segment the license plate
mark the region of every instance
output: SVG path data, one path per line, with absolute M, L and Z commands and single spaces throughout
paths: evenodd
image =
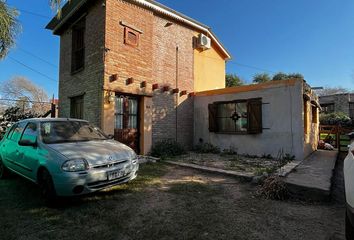
M 120 178 L 124 176 L 125 174 L 125 172 L 120 170 L 115 170 L 117 171 L 112 171 L 107 173 L 108 177 L 108 180 L 112 180 Z

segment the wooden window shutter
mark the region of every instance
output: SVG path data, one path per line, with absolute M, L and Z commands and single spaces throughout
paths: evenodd
M 210 104 L 208 105 L 209 117 L 209 131 L 212 132 L 216 132 L 218 131 L 217 122 L 217 104 L 213 103 L 215 104 Z
M 251 134 L 257 134 L 262 133 L 263 128 L 262 123 L 262 100 L 260 99 L 256 99 L 254 100 L 250 100 L 248 103 L 248 133 Z

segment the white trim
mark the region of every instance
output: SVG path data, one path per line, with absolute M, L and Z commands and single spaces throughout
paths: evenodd
M 202 26 L 201 25 L 194 22 L 181 16 L 174 13 L 163 8 L 145 0 L 132 0 L 135 2 L 139 4 L 143 5 L 156 11 L 163 14 L 182 22 L 183 22 L 198 29 L 207 33 L 213 40 L 219 46 L 229 59 L 231 59 L 231 57 L 229 53 L 227 51 L 217 39 L 214 35 L 209 29 Z

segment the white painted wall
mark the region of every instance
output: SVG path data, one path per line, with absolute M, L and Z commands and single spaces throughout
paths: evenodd
M 303 88 L 302 81 L 296 81 L 294 85 L 281 84 L 258 90 L 238 93 L 203 96 L 195 96 L 194 119 L 194 124 L 195 134 L 194 143 L 197 144 L 201 138 L 206 143 L 210 143 L 223 149 L 228 149 L 232 147 L 237 150 L 239 154 L 248 154 L 257 155 L 270 154 L 276 157 L 281 150 L 292 155 L 295 155 L 297 159 L 303 159 L 308 153 L 304 153 L 304 133 L 303 110 Z M 263 104 L 262 108 L 263 128 L 263 133 L 254 135 L 240 135 L 226 134 L 210 133 L 208 129 L 209 125 L 208 114 L 208 104 L 219 101 L 229 101 L 241 99 L 257 98 L 261 97 Z

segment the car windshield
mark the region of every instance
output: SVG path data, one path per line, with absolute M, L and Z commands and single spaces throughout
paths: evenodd
M 41 122 L 41 133 L 42 141 L 47 144 L 61 143 L 70 142 L 88 141 L 99 140 L 106 140 L 107 138 L 105 134 L 99 129 L 93 126 L 86 122 L 78 121 L 50 121 L 46 122 Z

